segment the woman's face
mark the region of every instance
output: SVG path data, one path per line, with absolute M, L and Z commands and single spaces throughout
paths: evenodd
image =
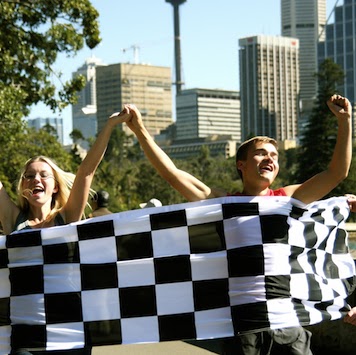
M 58 187 L 57 186 L 52 168 L 46 163 L 42 161 L 37 161 L 29 164 L 23 176 L 22 182 L 23 194 L 26 197 L 30 204 L 37 204 L 41 205 L 52 201 L 52 195 L 58 191 Z

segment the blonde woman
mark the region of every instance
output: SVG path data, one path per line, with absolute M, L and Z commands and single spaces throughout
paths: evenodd
M 111 134 L 116 125 L 130 119 L 129 109 L 125 109 L 117 116 L 109 119 L 97 138 L 94 144 L 78 168 L 76 175 L 62 171 L 51 159 L 44 156 L 38 156 L 27 161 L 21 173 L 18 185 L 18 203 L 12 201 L 0 181 L 0 221 L 4 234 L 10 234 L 14 231 L 25 229 L 44 228 L 76 222 L 82 218 L 89 196 L 91 184 L 96 170 L 104 155 Z M 11 354 L 22 355 L 52 353 L 49 351 L 29 351 L 25 349 L 14 349 Z M 60 354 L 91 354 L 91 348 L 61 351 Z

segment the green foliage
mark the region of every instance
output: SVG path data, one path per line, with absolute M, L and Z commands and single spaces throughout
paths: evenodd
M 88 0 L 77 1 L 73 0 L 38 0 L 34 1 L 26 0 L 1 0 L 0 5 L 0 109 L 0 117 L 10 117 L 28 114 L 31 105 L 42 102 L 53 110 L 60 109 L 76 100 L 77 91 L 83 88 L 85 82 L 82 75 L 62 84 L 61 88 L 57 89 L 53 79 L 54 74 L 61 81 L 61 73 L 54 73 L 52 68 L 60 52 L 69 55 L 74 54 L 84 46 L 84 41 L 89 48 L 95 47 L 100 41 L 98 23 L 98 13 Z
M 301 140 L 301 145 L 298 149 L 297 158 L 298 163 L 295 172 L 295 180 L 299 182 L 303 182 L 326 168 L 331 158 L 335 146 L 337 130 L 337 122 L 334 116 L 329 109 L 326 103 L 331 96 L 336 93 L 337 84 L 343 80 L 344 75 L 342 69 L 330 59 L 326 59 L 320 66 L 319 71 L 317 75 L 318 79 L 318 93 L 316 102 L 308 123 L 307 127 Z

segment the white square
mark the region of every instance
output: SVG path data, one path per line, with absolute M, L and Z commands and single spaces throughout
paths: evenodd
M 195 312 L 195 319 L 197 335 L 197 339 L 221 338 L 234 336 L 234 330 L 232 321 L 231 310 L 230 306 L 229 307 L 221 308 L 203 311 Z
M 291 274 L 290 285 L 290 293 L 293 297 L 294 298 L 303 300 L 304 299 L 308 299 L 309 297 L 309 287 L 306 274 L 302 273 L 297 273 L 299 274 Z
M 126 318 L 121 320 L 122 340 L 123 345 L 124 344 L 145 343 L 160 342 L 159 331 L 158 320 L 156 316 L 148 317 Z
M 80 259 L 81 263 L 88 264 L 108 263 L 113 262 L 117 262 L 117 257 L 116 238 L 113 236 L 109 237 L 104 237 L 86 240 L 79 241 Z
M 10 343 L 10 339 L 12 330 L 11 326 L 7 325 L 8 326 L 0 326 L 0 353 L 3 354 L 10 354 L 11 350 Z
M 0 269 L 0 298 L 4 298 L 9 297 L 11 293 L 11 289 L 9 277 L 9 269 L 7 268 L 2 268 L 4 269 Z
M 42 246 L 31 246 L 33 247 L 8 248 L 9 267 L 17 267 L 33 265 L 43 265 L 43 253 Z
M 217 204 L 213 204 L 205 206 L 189 208 L 186 208 L 186 215 L 189 227 L 191 225 L 201 224 L 219 221 L 223 219 L 222 212 L 221 204 Z
M 291 271 L 291 267 L 289 262 L 289 258 L 291 254 L 291 248 L 288 244 L 275 243 L 263 244 L 264 264 L 264 269 L 265 269 L 264 273 L 266 276 L 275 275 L 290 275 Z
M 191 263 L 192 275 L 192 281 L 215 279 L 226 278 L 228 277 L 228 267 L 227 262 L 226 251 L 218 251 L 220 252 L 207 253 L 202 255 L 198 254 L 192 254 L 190 258 Z
M 10 306 L 11 312 L 10 314 L 11 322 L 16 324 L 42 325 L 46 323 L 45 315 L 44 296 L 43 294 L 31 294 L 33 295 L 15 296 L 10 297 Z
M 257 302 L 266 301 L 265 276 L 263 275 L 256 276 L 251 276 L 231 278 L 229 280 L 229 290 L 230 302 L 231 306 L 253 303 Z
M 52 228 L 47 228 L 41 229 L 42 244 L 45 245 L 50 245 L 64 243 L 77 242 L 78 240 L 78 236 L 77 229 L 76 225 L 72 224 L 67 225 L 51 227 Z
M 194 312 L 194 304 L 192 282 L 178 282 L 176 283 L 164 284 L 156 285 L 157 311 L 157 315 L 163 315 L 183 313 Z
M 138 233 L 150 231 L 151 229 L 150 219 L 148 213 L 143 216 L 136 216 L 131 214 L 130 218 L 118 218 L 113 219 L 114 225 L 114 231 L 116 236 L 120 236 L 125 235 Z M 117 218 L 121 215 L 121 214 L 117 214 Z M 130 213 L 135 212 L 134 210 Z
M 289 327 L 295 327 L 300 326 L 300 323 L 293 305 L 291 299 L 287 298 L 279 298 L 275 299 L 269 300 L 267 302 L 268 317 L 270 324 L 271 329 L 277 329 Z
M 65 349 L 70 349 L 83 348 L 85 344 L 84 331 L 84 327 L 82 322 L 75 322 L 73 323 L 66 323 L 58 324 L 46 325 L 47 337 L 47 351 Z
M 259 216 L 248 216 L 246 217 L 237 217 L 229 219 L 223 221 L 224 225 L 224 229 L 226 242 L 226 248 L 231 249 L 248 246 L 257 245 L 261 245 L 262 243 L 261 228 Z
M 155 275 L 153 259 L 135 259 L 137 260 L 121 261 L 117 263 L 119 287 L 127 287 L 149 285 L 155 285 Z
M 6 249 L 6 245 L 7 237 L 6 235 L 0 235 L 0 250 Z
M 159 257 L 175 255 L 186 255 L 190 254 L 189 235 L 187 226 L 182 227 L 170 228 L 160 230 L 152 231 L 152 240 L 154 255 L 155 257 Z
M 289 217 L 288 217 L 287 221 L 289 225 L 288 238 L 288 244 L 292 246 L 296 246 L 298 247 L 305 248 L 306 244 L 306 239 L 304 234 L 305 226 L 302 222 L 293 218 Z
M 46 264 L 43 266 L 44 276 L 44 292 L 48 294 L 52 293 L 75 292 L 81 292 L 81 281 L 80 264 L 70 263 L 68 264 Z
M 119 296 L 119 292 L 117 288 L 113 289 L 106 289 L 87 291 L 82 291 L 82 298 L 83 320 L 88 321 L 107 320 L 118 319 L 122 316 L 120 315 Z

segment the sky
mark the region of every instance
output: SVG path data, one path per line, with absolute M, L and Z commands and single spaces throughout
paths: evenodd
M 280 0 L 188 0 L 179 7 L 180 21 L 181 52 L 183 89 L 198 88 L 239 90 L 238 42 L 239 38 L 262 34 L 267 35 L 280 35 Z M 64 80 L 68 80 L 77 69 L 84 64 L 86 59 L 93 56 L 102 60 L 105 64 L 126 63 L 135 63 L 134 46 L 138 48 L 137 52 L 139 62 L 156 66 L 167 66 L 172 68 L 172 75 L 174 75 L 174 39 L 173 6 L 165 0 L 91 0 L 92 5 L 99 11 L 99 27 L 102 40 L 100 44 L 92 50 L 85 48 L 72 57 L 59 56 L 54 69 L 61 72 Z M 61 114 L 64 120 L 64 128 L 65 144 L 70 143 L 69 134 L 72 130 L 71 108 L 67 107 Z M 53 117 L 57 115 L 43 106 L 39 105 L 32 109 L 29 117 Z M 327 0 L 327 18 L 336 2 L 341 5 L 342 0 Z

